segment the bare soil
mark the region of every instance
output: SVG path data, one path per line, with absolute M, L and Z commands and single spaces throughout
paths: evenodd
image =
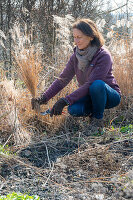
M 113 127 L 115 127 L 115 133 L 109 126 L 105 128 L 102 134 L 88 134 L 87 129 L 87 121 L 84 119 L 73 119 L 68 117 L 64 127 L 61 128 L 53 134 L 47 132 L 39 138 L 34 137 L 31 143 L 26 147 L 21 147 L 11 146 L 11 149 L 14 154 L 6 156 L 4 155 L 0 155 L 0 195 L 5 195 L 14 192 L 27 193 L 30 195 L 39 195 L 41 200 L 108 200 L 116 200 L 133 199 L 133 136 L 131 132 L 123 134 L 116 130 L 120 125 L 118 122 L 119 116 L 116 120 L 117 126 L 114 122 Z M 124 124 L 133 122 L 130 115 L 130 118 L 126 117 L 123 121 Z

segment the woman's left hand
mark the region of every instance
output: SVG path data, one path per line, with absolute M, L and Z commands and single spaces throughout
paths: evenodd
M 61 115 L 62 113 L 63 108 L 68 105 L 67 104 L 67 102 L 63 99 L 65 98 L 60 98 L 54 105 L 52 109 L 51 108 L 50 116 L 52 117 L 54 115 Z

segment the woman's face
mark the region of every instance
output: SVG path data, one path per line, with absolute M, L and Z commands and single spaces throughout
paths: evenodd
M 74 27 L 73 32 L 74 42 L 76 46 L 78 46 L 79 49 L 83 49 L 87 48 L 90 44 L 90 43 L 93 39 L 93 38 L 86 35 L 81 31 L 79 29 L 75 28 Z

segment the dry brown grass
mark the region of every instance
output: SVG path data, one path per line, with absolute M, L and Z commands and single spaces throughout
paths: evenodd
M 103 147 L 99 145 L 98 147 L 98 145 L 94 148 L 87 147 L 87 146 L 83 145 L 83 147 L 81 146 L 78 151 L 77 150 L 74 154 L 65 156 L 63 158 L 59 158 L 59 162 L 57 162 L 57 166 L 60 166 L 61 169 L 63 165 L 70 170 L 70 171 L 74 169 L 76 171 L 80 170 L 81 171 L 86 171 L 86 177 L 90 177 L 91 176 L 95 177 L 96 175 L 101 176 L 106 176 L 110 175 L 116 171 L 118 171 L 120 168 L 120 163 L 118 163 L 116 162 L 117 158 L 117 155 L 115 155 L 112 153 L 108 151 L 108 147 Z
M 42 123 L 52 130 L 52 132 L 60 126 L 64 121 L 67 115 L 67 110 L 65 115 L 60 116 L 51 118 L 49 115 L 45 116 L 42 116 L 38 113 L 52 107 L 57 100 L 61 97 L 67 94 L 72 92 L 77 87 L 74 82 L 74 81 L 67 87 L 61 92 L 48 102 L 48 105 L 41 105 L 41 111 L 39 107 L 36 112 L 31 109 L 31 98 L 34 97 L 40 96 L 41 93 L 45 91 L 46 88 L 51 84 L 51 80 L 53 80 L 58 77 L 60 73 L 64 67 L 66 63 L 64 65 L 64 53 L 62 56 L 62 52 L 58 51 L 58 53 L 55 48 L 55 52 L 54 59 L 55 63 L 52 62 L 51 66 L 48 66 L 43 69 L 41 64 L 42 62 L 41 56 L 42 49 L 38 47 L 38 43 L 36 46 L 32 44 L 32 33 L 27 36 L 26 25 L 22 31 L 19 24 L 15 24 L 11 33 L 14 44 L 13 47 L 13 54 L 15 66 L 20 79 L 25 83 L 26 89 L 17 87 L 20 91 L 20 97 L 17 101 L 18 115 L 20 120 L 24 127 L 32 126 L 28 122 L 37 118 Z M 68 58 L 67 54 L 68 45 L 66 45 L 65 55 Z M 42 89 L 40 86 L 43 79 L 43 84 Z M 42 130 L 40 128 L 38 125 L 38 132 Z M 70 54 L 70 49 L 68 51 Z M 31 124 L 34 126 L 34 123 Z M 36 128 L 37 127 L 31 127 Z
M 37 95 L 37 86 L 39 82 L 39 74 L 42 69 L 42 68 L 41 64 L 39 60 L 39 56 L 38 51 L 37 53 L 33 47 L 27 50 L 29 51 L 24 50 L 24 51 L 20 53 L 23 53 L 23 58 L 20 54 L 20 58 L 18 55 L 14 55 L 14 58 L 16 62 L 17 69 L 19 73 L 20 77 L 25 84 L 27 88 L 30 92 L 32 95 L 32 97 L 36 97 Z
M 22 27 L 21 28 L 20 24 L 15 23 L 12 30 L 10 30 L 12 38 L 13 44 L 12 54 L 14 59 L 14 63 L 16 67 L 16 71 L 18 72 L 19 77 L 25 84 L 27 88 L 30 92 L 33 98 L 37 96 L 37 87 L 39 80 L 39 74 L 42 69 L 41 60 L 41 49 L 37 44 L 36 46 L 33 44 L 32 29 L 28 36 L 27 33 L 27 25 L 25 25 Z
M 125 105 L 126 104 L 128 106 L 127 104 L 129 103 L 131 104 L 130 99 L 132 101 L 133 93 L 133 59 L 132 61 L 133 55 L 133 49 L 130 50 L 127 46 L 126 50 L 127 50 L 125 54 L 123 55 L 115 55 L 114 58 L 114 66 L 115 64 L 114 70 L 114 74 L 120 87 L 122 94 L 122 100 L 121 105 Z
M 114 56 L 114 61 L 115 65 L 114 72 L 116 78 L 120 86 L 122 93 L 123 94 L 127 96 L 128 96 L 132 95 L 133 83 L 133 59 L 132 61 L 133 55 L 133 50 L 129 51 L 126 52 L 126 53 L 123 57 L 119 56 Z
M 19 111 L 18 114 L 20 120 L 24 127 L 30 128 L 34 129 L 36 133 L 42 134 L 44 130 L 45 129 L 49 129 L 47 130 L 51 131 L 51 134 L 55 132 L 61 125 L 65 123 L 65 120 L 68 115 L 67 110 L 65 107 L 63 111 L 66 113 L 59 116 L 53 116 L 51 119 L 50 115 L 42 116 L 31 109 L 31 102 L 30 104 L 31 95 L 27 89 L 21 89 L 20 92 L 20 97 L 17 101 L 17 107 Z M 48 109 L 48 108 L 52 108 L 52 107 L 57 100 L 61 97 L 67 95 L 65 94 L 70 93 L 77 88 L 77 87 L 74 81 L 72 81 L 67 87 L 62 90 L 62 92 L 61 92 L 48 102 L 49 103 L 45 105 L 41 105 L 40 110 L 40 111 L 44 111 Z M 38 92 L 41 93 L 41 92 L 38 87 Z
M 8 81 L 6 80 L 0 82 L 0 122 L 0 130 L 3 137 L 2 139 L 5 143 L 10 137 L 10 143 L 11 141 L 17 145 L 27 145 L 30 141 L 30 136 L 31 134 L 26 130 L 25 130 L 20 121 L 18 117 L 18 110 L 16 104 L 17 100 L 19 97 L 19 92 L 16 90 L 15 89 L 12 81 Z

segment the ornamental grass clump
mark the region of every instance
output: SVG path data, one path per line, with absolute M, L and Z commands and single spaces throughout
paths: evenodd
M 36 38 L 36 45 L 31 33 L 27 35 L 27 28 L 21 27 L 16 23 L 11 31 L 12 38 L 14 44 L 12 49 L 13 53 L 14 62 L 17 70 L 16 71 L 18 76 L 19 77 L 15 76 L 18 89 L 20 90 L 20 98 L 17 102 L 17 107 L 19 111 L 18 114 L 20 120 L 24 127 L 29 127 L 27 128 L 33 129 L 40 134 L 44 129 L 42 127 L 47 127 L 54 132 L 54 130 L 59 128 L 63 124 L 65 119 L 67 115 L 67 110 L 65 115 L 57 116 L 52 118 L 48 115 L 46 116 L 42 116 L 38 113 L 52 107 L 59 98 L 71 93 L 77 88 L 77 84 L 74 80 L 65 88 L 57 95 L 49 101 L 47 105 L 38 106 L 35 113 L 31 108 L 31 98 L 40 96 L 51 84 L 58 77 L 60 73 L 64 68 L 72 50 L 69 41 L 70 32 L 69 27 L 70 23 L 73 19 L 69 16 L 61 19 L 54 16 L 54 26 L 59 29 L 55 33 L 55 41 L 53 55 L 51 58 L 50 66 L 48 64 L 46 68 L 47 58 L 45 59 L 45 63 L 43 63 L 44 69 L 42 66 L 42 54 L 44 58 L 44 53 L 41 48 L 39 42 L 39 38 Z M 20 88 L 19 81 L 20 78 L 24 84 L 22 85 L 21 90 Z M 64 50 L 65 45 L 65 49 L 62 53 L 62 47 Z M 37 123 L 33 123 L 38 119 Z M 65 33 L 64 33 L 63 29 L 65 28 Z M 65 19 L 65 25 L 63 22 Z M 63 35 L 66 33 L 68 35 Z M 63 58 L 66 57 L 66 59 Z
M 34 97 L 40 96 L 41 93 L 48 87 L 49 87 L 51 80 L 51 78 L 55 79 L 55 77 L 56 77 L 54 63 L 51 63 L 51 66 L 48 66 L 43 69 L 42 64 L 42 49 L 36 43 L 36 48 L 33 43 L 31 34 L 27 35 L 26 31 L 20 31 L 20 26 L 15 24 L 11 33 L 13 40 L 14 44 L 13 53 L 14 61 L 17 71 L 18 76 L 16 82 L 21 94 L 20 93 L 20 98 L 17 102 L 17 107 L 19 111 L 18 115 L 20 120 L 24 127 L 29 127 L 30 126 L 30 129 L 35 128 L 36 131 L 41 133 L 41 127 L 39 126 L 39 122 L 41 122 L 41 126 L 43 125 L 44 127 L 48 125 L 48 127 L 54 129 L 60 125 L 64 120 L 65 116 L 62 116 L 50 118 L 49 114 L 48 116 L 42 116 L 38 113 L 40 113 L 40 106 L 38 105 L 36 109 L 37 112 L 34 112 L 31 108 L 31 98 Z M 47 109 L 52 107 L 59 97 L 61 95 L 65 95 L 60 93 L 60 94 L 55 97 L 49 101 L 47 105 L 42 105 L 41 107 L 41 111 L 43 111 Z M 19 83 L 19 79 L 23 80 L 24 85 L 20 90 Z M 32 120 L 34 121 L 36 117 L 36 113 L 37 115 L 37 120 L 39 120 L 37 124 L 37 127 L 34 127 L 35 123 L 32 122 Z M 58 74 L 61 69 L 59 65 L 58 67 L 59 71 L 58 70 Z M 41 89 L 42 83 L 42 79 L 43 81 L 43 86 Z M 65 93 L 67 93 L 66 88 L 64 91 L 66 91 Z M 32 123 L 30 124 L 28 123 L 30 122 Z M 55 64 L 58 65 L 56 62 Z
M 17 102 L 19 98 L 19 91 L 16 90 L 12 81 L 5 80 L 0 82 L 0 123 L 1 140 L 1 141 L 6 142 L 10 142 L 15 144 L 16 145 L 27 145 L 30 141 L 30 135 L 27 130 L 23 127 L 20 120 L 18 116 L 19 111 L 17 108 Z
M 23 81 L 25 84 L 27 88 L 30 92 L 33 98 L 37 96 L 37 88 L 39 81 L 39 74 L 42 69 L 42 67 L 38 59 L 38 53 L 36 52 L 35 51 L 34 47 L 31 47 L 31 48 L 27 50 L 26 49 L 20 53 L 24 55 L 23 56 L 19 56 L 15 54 L 14 53 L 14 57 L 16 62 L 17 69 L 20 77 Z
M 127 42 L 123 40 L 121 40 L 117 42 L 117 46 L 119 44 L 120 51 L 123 45 L 123 53 L 119 54 L 119 50 L 118 53 L 114 52 L 112 53 L 115 53 L 114 58 L 114 74 L 119 85 L 122 93 L 122 97 L 121 106 L 124 107 L 128 107 L 132 104 L 133 96 L 133 90 L 132 92 L 133 84 L 133 59 L 132 61 L 133 53 L 133 49 L 131 45 L 127 45 Z
M 117 19 L 116 24 L 113 24 L 110 28 L 109 33 L 108 31 L 107 36 L 109 41 L 109 45 L 108 46 L 113 56 L 114 65 L 113 72 L 120 87 L 122 94 L 122 99 L 120 107 L 130 107 L 132 104 L 133 98 L 133 94 L 132 90 L 133 86 L 133 59 L 132 61 L 133 53 L 133 42 L 132 37 L 133 39 L 132 30 L 133 26 L 132 21 L 132 17 L 130 16 L 128 20 L 123 18 L 124 19 L 118 20 Z
M 24 28 L 22 33 L 20 26 L 16 24 L 15 24 L 12 30 L 11 29 L 11 33 L 14 45 L 13 52 L 14 62 L 16 66 L 17 71 L 20 79 L 23 81 L 27 88 L 30 92 L 33 98 L 34 96 L 34 99 L 37 95 L 37 88 L 39 81 L 39 73 L 40 73 L 42 69 L 41 60 L 41 49 L 40 49 L 37 44 L 36 47 L 32 43 L 32 35 L 30 34 L 27 35 L 26 30 L 26 28 Z

